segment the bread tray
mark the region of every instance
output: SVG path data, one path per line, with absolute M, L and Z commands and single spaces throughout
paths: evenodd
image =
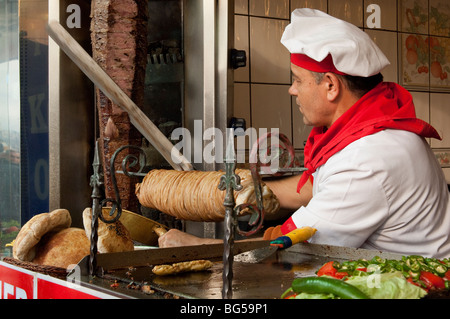
M 61 279 L 66 279 L 67 273 L 68 275 L 68 270 L 64 268 L 60 267 L 45 265 L 41 265 L 30 262 L 23 261 L 13 258 L 9 257 L 5 257 L 1 260 L 9 264 L 23 268 L 32 271 L 40 273 Z

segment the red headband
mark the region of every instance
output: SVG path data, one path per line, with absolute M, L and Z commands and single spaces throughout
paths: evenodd
M 291 63 L 292 63 L 300 67 L 310 71 L 323 73 L 326 72 L 330 72 L 341 75 L 346 75 L 346 74 L 337 70 L 333 63 L 332 57 L 330 53 L 323 61 L 319 62 L 303 54 L 291 54 Z

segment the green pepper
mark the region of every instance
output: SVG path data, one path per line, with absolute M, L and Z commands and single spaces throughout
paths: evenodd
M 446 258 L 441 261 L 444 263 L 449 269 L 450 267 L 450 259 L 448 258 Z
M 411 271 L 410 270 L 409 275 L 413 280 L 418 280 L 420 277 L 420 271 L 415 272 Z
M 422 262 L 426 259 L 422 256 L 418 255 L 408 255 L 410 256 L 405 256 L 405 259 L 413 260 L 421 262 Z
M 369 276 L 369 275 L 366 271 L 358 269 L 356 269 L 352 274 L 352 276 Z
M 334 260 L 333 264 L 332 264 L 335 269 L 338 269 L 342 267 L 342 266 L 339 262 L 335 261 Z
M 367 271 L 368 273 L 379 272 L 381 271 L 381 266 L 378 264 L 369 264 L 367 268 Z
M 391 262 L 391 265 L 393 268 L 394 269 L 401 272 L 408 272 L 410 269 L 405 263 L 401 262 Z
M 349 267 L 349 265 L 343 265 L 339 268 L 336 269 L 339 271 L 345 271 L 352 270 L 353 272 L 353 267 Z
M 335 262 L 337 273 L 343 273 L 349 277 L 354 276 L 366 276 L 375 272 L 378 273 L 386 273 L 400 271 L 404 277 L 412 281 L 418 285 L 426 288 L 426 284 L 420 277 L 423 272 L 427 272 L 439 277 L 443 278 L 447 286 L 449 286 L 450 280 L 450 258 L 439 259 L 420 256 L 418 255 L 411 255 L 407 256 L 402 256 L 401 260 L 387 260 L 378 256 L 373 257 L 372 259 L 368 261 L 364 259 L 346 261 L 341 263 Z
M 434 272 L 433 271 L 433 270 L 429 265 L 425 264 L 421 264 L 420 271 Z
M 317 293 L 330 294 L 330 293 L 343 299 L 369 299 L 369 297 L 357 288 L 341 280 L 325 277 L 305 277 L 294 279 L 291 288 L 296 293 L 306 292 L 304 293 Z
M 386 259 L 382 258 L 378 256 L 376 256 L 372 258 L 371 263 L 382 264 L 386 263 Z
M 419 262 L 415 262 L 409 265 L 409 266 L 411 270 L 411 271 L 416 272 L 420 271 L 421 267 L 420 263 Z
M 441 264 L 438 264 L 434 269 L 438 276 L 439 275 L 441 277 L 445 276 L 446 272 L 447 272 L 448 268 Z

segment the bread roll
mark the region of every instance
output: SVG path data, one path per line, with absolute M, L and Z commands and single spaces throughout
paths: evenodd
M 98 235 L 97 248 L 99 253 L 121 252 L 134 250 L 134 245 L 129 232 L 123 224 L 119 221 L 109 224 L 105 223 L 99 219 L 98 222 Z M 86 208 L 83 212 L 83 222 L 86 235 L 89 240 L 91 235 L 92 208 Z M 109 208 L 102 209 L 103 217 L 107 220 L 110 218 L 108 214 Z
M 44 235 L 50 232 L 55 232 L 70 227 L 72 219 L 69 212 L 65 209 L 57 209 L 49 213 L 43 213 L 33 216 L 20 230 L 15 240 L 13 248 L 13 257 L 22 261 L 32 261 L 35 256 L 35 247 Z
M 194 221 L 205 221 L 214 222 L 223 221 L 225 214 L 224 200 L 226 193 L 218 188 L 220 177 L 225 173 L 218 171 L 186 171 L 166 170 L 163 169 L 159 170 L 152 170 L 145 176 L 142 182 L 136 185 L 136 194 L 141 205 L 156 209 L 179 219 Z M 249 170 L 237 169 L 236 174 L 240 175 L 242 188 L 240 191 L 234 191 L 234 195 L 236 206 L 242 204 L 248 203 L 256 206 L 256 197 L 251 173 Z M 279 208 L 279 202 L 274 193 L 270 190 L 268 186 L 261 182 L 263 202 L 266 215 L 274 214 Z M 240 212 L 244 215 L 250 211 L 247 209 Z
M 32 261 L 33 263 L 41 265 L 46 265 L 64 268 L 67 268 L 71 265 L 76 264 L 84 257 L 90 254 L 90 242 L 86 235 L 84 230 L 80 228 L 74 228 L 70 227 L 56 232 L 47 233 L 36 246 L 36 256 Z

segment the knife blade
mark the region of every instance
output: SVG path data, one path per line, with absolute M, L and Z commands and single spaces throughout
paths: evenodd
M 309 239 L 314 235 L 317 230 L 314 228 L 307 226 L 293 230 L 285 235 L 279 237 L 269 243 L 270 246 L 256 249 L 250 251 L 244 252 L 234 257 L 234 261 L 238 261 L 246 263 L 258 263 L 263 261 L 267 259 L 271 256 L 275 256 L 275 252 L 279 249 L 285 249 L 297 244 L 305 241 Z
M 136 267 L 165 264 L 170 264 L 179 262 L 203 259 L 216 260 L 222 259 L 224 247 L 223 242 L 218 244 L 199 245 L 163 248 L 158 248 L 142 250 L 136 250 L 127 252 L 109 253 L 97 254 L 97 265 L 105 270 L 109 270 L 130 267 Z M 267 247 L 270 245 L 270 240 L 244 240 L 240 241 L 236 241 L 233 246 L 233 254 L 238 255 L 244 252 L 260 248 Z

